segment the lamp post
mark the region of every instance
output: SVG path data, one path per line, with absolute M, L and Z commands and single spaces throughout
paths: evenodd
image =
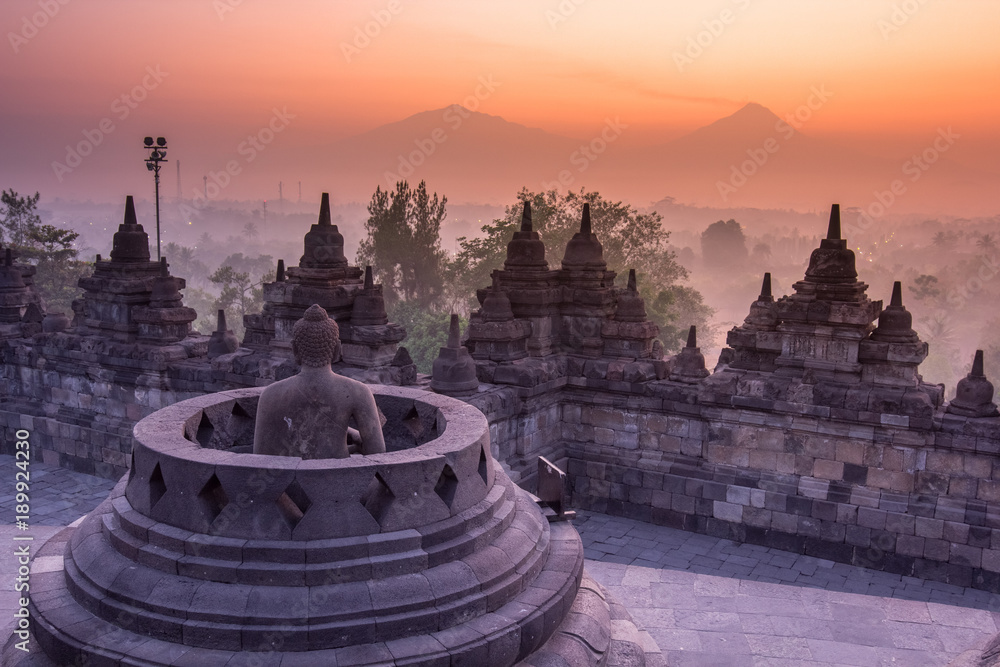
M 149 152 L 145 162 L 148 170 L 154 172 L 156 219 L 157 243 L 157 261 L 161 259 L 160 226 L 159 177 L 162 162 L 166 162 L 166 152 L 167 146 L 166 139 L 162 137 L 156 138 L 155 143 L 152 137 L 148 136 L 144 138 L 144 146 Z

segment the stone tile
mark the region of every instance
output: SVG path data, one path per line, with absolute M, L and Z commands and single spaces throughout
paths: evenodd
M 700 633 L 693 630 L 677 628 L 650 628 L 649 632 L 660 648 L 665 653 L 672 653 L 678 651 L 697 651 L 701 649 Z M 675 663 L 671 662 L 669 664 L 673 665 Z
M 746 639 L 754 656 L 802 659 L 808 660 L 813 657 L 806 639 L 794 637 L 777 637 L 766 634 L 747 634 Z
M 926 603 L 918 601 L 895 599 L 891 599 L 887 601 L 885 609 L 886 619 L 893 621 L 904 621 L 908 623 L 930 624 L 932 620 Z
M 947 626 L 976 629 L 986 633 L 995 633 L 997 629 L 995 624 L 989 613 L 972 611 L 965 608 L 948 606 L 930 602 L 927 606 L 930 615 L 934 623 Z
M 712 632 L 741 632 L 739 614 L 728 612 L 678 611 L 676 615 L 677 627 L 687 629 L 702 630 Z
M 693 652 L 679 652 L 669 651 L 667 655 L 667 662 L 672 667 L 752 667 L 753 663 L 750 656 L 736 656 L 725 653 L 713 653 L 697 651 Z
M 886 621 L 882 627 L 891 638 L 896 648 L 929 651 L 944 651 L 944 646 L 940 638 L 936 626 L 924 623 L 908 623 L 892 621 Z
M 810 650 L 814 656 L 821 656 L 824 661 L 834 664 L 864 667 L 870 667 L 878 662 L 874 647 L 858 646 L 849 643 L 812 639 L 808 639 L 807 642 Z

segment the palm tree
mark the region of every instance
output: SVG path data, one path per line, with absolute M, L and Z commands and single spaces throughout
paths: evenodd
M 951 248 L 956 243 L 956 236 L 952 233 L 943 231 L 939 231 L 933 236 L 931 243 L 935 246 L 944 249 Z
M 259 232 L 256 224 L 252 221 L 245 224 L 243 228 L 243 234 L 247 239 L 251 241 L 255 239 L 259 236 Z
M 996 250 L 997 243 L 994 235 L 989 233 L 985 233 L 976 241 L 976 245 L 984 254 L 992 252 Z
M 932 347 L 936 347 L 942 350 L 948 349 L 954 346 L 956 338 L 956 332 L 948 315 L 940 313 L 923 319 L 921 323 L 921 337 Z

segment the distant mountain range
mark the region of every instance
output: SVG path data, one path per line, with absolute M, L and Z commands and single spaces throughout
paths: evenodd
M 391 186 L 395 179 L 426 180 L 431 190 L 448 194 L 454 203 L 472 202 L 502 205 L 512 202 L 520 187 L 537 190 L 561 183 L 561 187 L 597 189 L 608 197 L 625 198 L 640 207 L 667 197 L 696 206 L 821 209 L 838 200 L 846 207 L 869 208 L 897 179 L 903 187 L 888 212 L 899 213 L 928 207 L 941 211 L 950 198 L 973 198 L 994 211 L 1000 210 L 994 175 L 950 161 L 945 150 L 926 172 L 904 155 L 892 160 L 868 155 L 854 148 L 807 134 L 808 121 L 798 129 L 759 104 L 749 103 L 731 115 L 671 141 L 655 145 L 640 146 L 615 143 L 618 135 L 629 130 L 610 123 L 598 129 L 590 140 L 568 138 L 455 105 L 418 114 L 333 143 L 317 153 L 325 155 L 324 162 L 312 166 L 325 174 L 344 196 L 367 200 L 375 184 Z

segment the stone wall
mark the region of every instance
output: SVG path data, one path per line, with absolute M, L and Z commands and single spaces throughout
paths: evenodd
M 809 414 L 814 409 L 761 410 L 707 406 L 665 398 L 576 391 L 563 402 L 562 421 L 576 506 L 901 574 L 1000 592 L 1000 426 L 997 419 L 967 420 L 939 414 L 932 429 L 910 428 L 891 415 L 882 415 L 868 423 L 840 421 Z

